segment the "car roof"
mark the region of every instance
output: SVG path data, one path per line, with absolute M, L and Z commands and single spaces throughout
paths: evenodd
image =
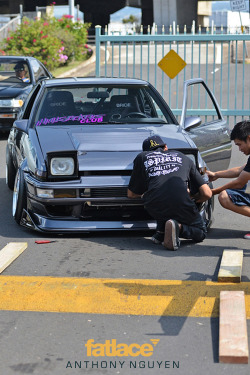
M 95 77 L 73 77 L 69 78 L 53 78 L 48 80 L 44 80 L 43 83 L 46 87 L 52 86 L 67 85 L 72 85 L 87 84 L 94 85 L 98 84 L 111 85 L 132 85 L 149 86 L 148 82 L 143 80 L 132 78 L 121 78 Z
M 9 56 L 2 56 L 0 57 L 0 61 L 9 60 L 18 61 L 22 61 L 26 60 L 24 61 L 36 60 L 36 58 L 28 56 L 15 56 L 11 55 Z

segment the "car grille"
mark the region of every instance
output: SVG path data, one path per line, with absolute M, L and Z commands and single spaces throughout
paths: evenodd
M 122 198 L 127 197 L 127 188 L 125 187 L 114 187 L 112 188 L 91 188 L 88 194 L 88 197 L 91 198 Z M 81 189 L 80 192 L 80 197 L 86 197 L 86 193 L 85 189 Z
M 79 174 L 81 176 L 131 176 L 132 170 L 106 170 L 108 171 L 103 170 L 99 171 L 100 170 L 95 170 L 93 171 L 80 171 Z

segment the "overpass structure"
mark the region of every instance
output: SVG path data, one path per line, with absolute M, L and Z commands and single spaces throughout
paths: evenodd
M 84 13 L 84 20 L 92 24 L 92 28 L 98 25 L 104 27 L 110 23 L 110 15 L 123 8 L 126 6 L 141 8 L 142 14 L 141 24 L 146 26 L 155 24 L 160 27 L 163 25 L 167 27 L 175 21 L 177 25 L 191 25 L 193 21 L 197 21 L 197 6 L 198 0 L 115 0 L 75 0 L 75 5 L 79 5 L 80 10 Z M 13 14 L 18 13 L 22 4 L 24 12 L 31 12 L 36 10 L 36 7 L 43 7 L 52 3 L 52 0 L 37 0 L 33 1 L 27 0 L 0 0 L 0 14 Z M 57 0 L 55 5 L 68 5 L 68 0 Z

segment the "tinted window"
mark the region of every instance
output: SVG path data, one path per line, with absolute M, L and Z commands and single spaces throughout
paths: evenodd
M 21 85 L 25 85 L 30 83 L 30 74 L 28 66 L 26 62 L 18 61 L 10 60 L 8 61 L 4 60 L 6 61 L 0 63 L 0 85 L 2 84 L 6 85 L 10 85 L 19 83 Z
M 29 119 L 32 108 L 33 105 L 37 95 L 40 88 L 40 87 L 39 83 L 37 86 L 33 87 L 32 91 L 31 91 L 26 100 L 24 105 L 21 110 L 19 114 L 19 117 L 25 119 Z
M 36 126 L 61 125 L 80 125 L 84 124 L 93 125 L 102 125 L 116 123 L 143 123 L 147 122 L 154 123 L 172 123 L 171 119 L 166 107 L 162 103 L 156 95 L 149 87 L 132 85 L 128 86 L 95 85 L 91 86 L 80 86 L 56 87 L 47 89 L 38 109 L 35 122 Z

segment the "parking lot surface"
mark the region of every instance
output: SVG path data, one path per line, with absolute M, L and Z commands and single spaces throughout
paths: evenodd
M 242 237 L 250 229 L 248 219 L 226 211 L 220 207 L 216 198 L 213 224 L 204 243 L 196 244 L 184 241 L 177 252 L 166 251 L 162 246 L 151 243 L 149 232 L 113 232 L 60 236 L 45 235 L 17 226 L 11 215 L 11 204 L 12 194 L 5 184 L 5 149 L 7 137 L 0 135 L 0 192 L 0 250 L 9 242 L 28 242 L 28 247 L 0 276 L 0 373 L 5 375 L 22 374 L 46 375 L 83 374 L 173 374 L 188 375 L 213 374 L 244 375 L 249 374 L 249 365 L 220 364 L 218 360 L 218 292 L 224 285 L 218 287 L 217 278 L 223 249 L 244 250 L 242 283 L 233 287 L 237 290 L 245 290 L 248 319 L 247 324 L 250 333 L 249 292 L 250 242 Z M 234 147 L 230 167 L 246 163 L 246 158 Z M 153 349 L 151 356 L 144 356 L 141 347 L 145 344 L 151 345 Z M 40 239 L 56 240 L 54 242 L 39 245 L 34 242 Z M 137 356 L 130 356 L 128 350 L 132 343 Z M 117 351 L 117 344 L 123 344 L 124 351 L 122 356 Z M 225 290 L 232 288 L 225 284 Z

